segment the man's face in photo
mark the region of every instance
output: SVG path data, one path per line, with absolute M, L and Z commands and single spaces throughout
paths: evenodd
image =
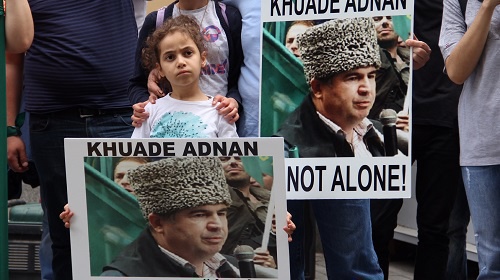
M 211 257 L 220 251 L 227 237 L 228 230 L 227 221 L 227 206 L 223 204 L 207 205 L 185 209 L 176 212 L 173 216 L 162 219 L 162 228 L 165 234 L 161 235 L 162 240 L 157 240 L 161 246 L 185 259 L 189 261 L 196 260 L 205 260 Z
M 373 17 L 373 18 L 375 22 L 375 27 L 377 34 L 377 38 L 378 42 L 381 47 L 390 46 L 397 44 L 398 38 L 398 34 L 395 32 L 394 27 L 391 16 L 375 16 L 377 17 Z
M 339 73 L 335 75 L 328 81 L 322 84 L 319 92 L 315 93 L 315 98 L 317 98 L 316 107 L 320 113 L 341 127 L 347 127 L 354 126 L 361 122 L 368 114 L 373 105 L 375 99 L 376 87 L 375 79 L 376 73 L 376 67 L 370 66 Z
M 311 27 L 304 24 L 298 23 L 291 26 L 286 34 L 285 43 L 286 48 L 295 56 L 299 58 L 300 58 L 300 53 L 298 48 L 297 37 Z
M 250 183 L 250 176 L 245 170 L 240 157 L 220 157 L 220 158 L 226 179 L 229 185 L 233 187 L 243 186 Z
M 136 161 L 130 160 L 124 160 L 126 161 L 122 161 L 115 167 L 114 172 L 114 181 L 119 185 L 129 192 L 134 193 L 134 192 L 129 182 L 127 174 L 128 171 L 136 168 L 144 164 Z

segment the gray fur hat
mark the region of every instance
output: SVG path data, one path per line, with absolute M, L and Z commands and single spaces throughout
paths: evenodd
M 307 29 L 305 32 L 297 37 L 301 58 L 303 62 L 306 79 L 309 83 L 314 78 L 325 78 L 337 73 L 348 71 L 362 67 L 373 66 L 377 68 L 381 65 L 379 49 L 373 20 L 370 18 L 349 18 L 345 19 L 334 19 Z
M 206 205 L 225 204 L 229 206 L 231 204 L 231 200 L 223 169 L 220 160 L 216 157 L 174 157 L 160 160 L 142 165 L 135 169 L 131 170 L 127 173 L 130 183 L 135 192 L 143 214 L 146 219 L 150 213 L 163 214 L 170 214 L 183 209 Z

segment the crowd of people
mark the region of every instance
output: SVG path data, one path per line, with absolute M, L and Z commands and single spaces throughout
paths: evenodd
M 72 214 L 67 205 L 67 189 L 64 156 L 64 138 L 234 137 L 259 136 L 259 59 L 260 1 L 218 0 L 194 1 L 180 0 L 145 16 L 145 0 L 65 3 L 52 0 L 7 0 L 5 5 L 7 97 L 7 152 L 9 167 L 16 172 L 25 172 L 29 167 L 25 144 L 21 136 L 20 107 L 23 98 L 26 111 L 30 113 L 29 130 L 32 155 L 40 179 L 41 201 L 51 242 L 51 266 L 42 269 L 50 272 L 46 279 L 72 279 L 69 221 Z M 416 186 L 418 239 L 414 279 L 467 279 L 465 236 L 470 214 L 476 237 L 480 280 L 500 278 L 500 244 L 496 235 L 500 230 L 497 201 L 500 197 L 500 150 L 494 141 L 499 138 L 496 126 L 500 84 L 494 76 L 499 70 L 500 0 L 420 0 L 415 3 L 415 37 L 401 42 L 390 16 L 293 22 L 282 45 L 302 62 L 309 91 L 301 104 L 286 120 L 275 134 L 285 139 L 285 153 L 294 148 L 298 157 L 369 157 L 386 156 L 379 120 L 381 111 L 393 108 L 398 114 L 398 133 L 403 139 L 411 126 L 412 160 L 417 162 Z M 114 262 L 104 268 L 104 275 L 214 277 L 238 274 L 228 255 L 236 245 L 247 243 L 259 247 L 256 237 L 263 235 L 263 214 L 259 211 L 269 202 L 269 189 L 250 185 L 251 179 L 236 158 L 195 158 L 140 162 L 117 174 L 116 182 L 136 195 L 149 226 Z M 311 207 L 318 226 L 330 279 L 388 279 L 389 247 L 402 203 L 402 199 L 289 201 L 287 206 L 297 226 L 290 244 L 290 272 L 292 279 L 304 279 L 306 252 L 304 247 L 306 219 L 303 214 L 306 207 Z M 162 194 L 167 200 L 169 191 L 182 192 L 190 206 L 177 207 L 175 201 L 165 204 L 151 198 L 151 189 L 141 172 L 162 177 L 189 176 L 187 170 L 180 170 L 175 160 L 181 160 L 210 176 L 216 176 L 218 184 L 209 198 L 195 196 L 190 188 L 166 183 Z M 275 269 L 276 252 L 263 251 L 255 257 L 255 263 Z M 141 264 L 157 261 L 163 254 L 169 258 L 168 265 L 148 270 Z M 237 206 L 250 211 L 244 224 L 232 211 Z M 413 69 L 412 97 L 408 93 L 411 64 Z M 155 254 L 136 255 L 140 246 Z M 290 233 L 295 228 L 290 221 L 284 228 Z M 407 47 L 413 47 L 412 57 Z

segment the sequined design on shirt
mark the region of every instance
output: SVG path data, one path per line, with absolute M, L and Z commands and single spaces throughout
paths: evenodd
M 203 123 L 202 119 L 198 116 L 190 112 L 169 112 L 162 116 L 160 120 L 156 123 L 152 129 L 150 137 L 153 138 L 207 138 L 205 131 L 207 124 Z

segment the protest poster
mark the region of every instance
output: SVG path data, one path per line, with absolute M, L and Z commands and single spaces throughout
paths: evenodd
M 305 77 L 303 64 L 295 38 L 311 27 L 337 20 L 356 18 L 368 18 L 373 19 L 380 49 L 381 66 L 376 73 L 377 90 L 373 106 L 367 117 L 384 143 L 395 142 L 398 149 L 381 157 L 335 157 L 324 154 L 308 158 L 301 156 L 301 150 L 294 147 L 285 160 L 287 199 L 406 198 L 411 196 L 411 145 L 411 96 L 412 72 L 411 49 L 404 46 L 404 41 L 412 37 L 413 0 L 275 0 L 269 1 L 263 0 L 261 2 L 262 40 L 260 137 L 274 136 L 282 127 L 288 116 L 297 109 L 310 94 L 310 84 Z M 384 135 L 384 129 L 392 130 L 391 124 L 384 125 L 379 116 L 384 109 L 390 109 L 408 116 L 407 130 L 398 130 L 396 139 Z M 399 78 L 392 80 L 390 71 L 398 71 Z M 391 39 L 383 37 L 393 28 Z M 397 55 L 398 60 L 393 58 L 393 50 Z M 326 62 L 318 58 L 318 64 Z M 317 47 L 324 48 L 324 44 Z
M 253 232 L 241 243 L 256 248 L 266 248 L 274 258 L 277 268 L 255 266 L 258 279 L 289 279 L 289 268 L 287 235 L 281 228 L 285 225 L 286 209 L 284 175 L 283 142 L 281 138 L 233 138 L 229 139 L 65 139 L 65 150 L 68 186 L 68 199 L 71 210 L 75 213 L 72 219 L 70 228 L 74 279 L 121 279 L 122 277 L 101 276 L 104 267 L 108 265 L 149 226 L 142 212 L 136 194 L 127 190 L 134 190 L 133 183 L 130 188 L 121 181 L 128 171 L 118 175 L 123 169 L 118 168 L 119 164 L 131 159 L 135 164 L 129 164 L 129 170 L 136 170 L 172 159 L 213 158 L 221 162 L 221 171 L 225 174 L 233 203 L 240 194 L 230 186 L 229 173 L 242 176 L 242 181 L 252 183 L 248 190 L 259 199 L 260 211 L 254 222 L 260 231 L 260 236 Z M 227 216 L 228 224 L 228 235 L 221 252 L 224 256 L 231 255 L 233 248 L 225 248 L 229 241 L 241 237 L 237 227 L 232 227 L 236 222 L 240 222 L 241 208 L 234 208 L 232 203 L 228 208 Z M 164 279 L 182 279 L 185 277 L 160 277 Z M 144 279 L 147 277 L 127 277 L 131 279 Z M 150 184 L 157 184 L 153 177 Z M 239 263 L 232 263 L 237 269 Z M 243 190 L 238 185 L 237 190 Z

